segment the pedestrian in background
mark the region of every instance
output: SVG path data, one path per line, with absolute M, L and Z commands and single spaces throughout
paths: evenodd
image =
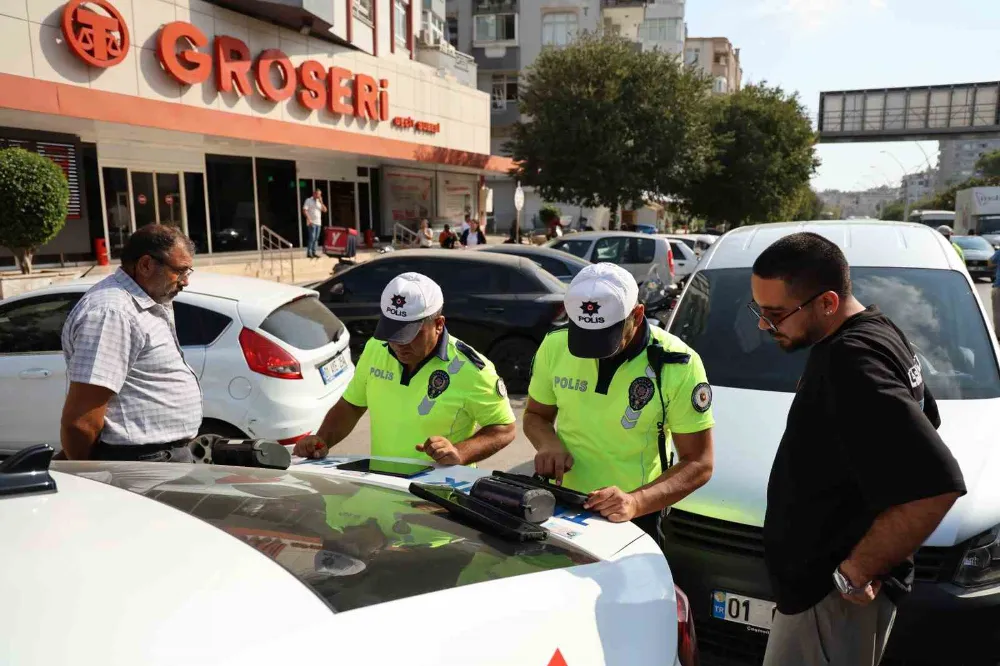
M 452 231 L 449 224 L 445 224 L 443 230 L 439 236 L 439 244 L 444 249 L 453 249 L 458 241 L 457 237 L 454 231 Z
M 172 301 L 186 285 L 193 270 L 194 244 L 175 226 L 153 224 L 140 227 L 127 241 L 121 255 L 122 266 L 87 291 L 69 315 L 62 331 L 62 346 L 66 360 L 69 388 L 62 415 L 61 436 L 62 450 L 69 459 L 191 461 L 187 444 L 196 436 L 202 421 L 202 394 L 196 374 L 184 360 L 176 334 Z
M 478 220 L 471 219 L 469 228 L 462 232 L 460 239 L 461 244 L 466 247 L 474 247 L 480 245 L 484 245 L 487 243 L 486 236 L 480 228 Z
M 307 258 L 311 258 L 318 259 L 317 249 L 318 241 L 322 225 L 322 214 L 327 212 L 327 208 L 323 202 L 322 194 L 321 190 L 316 189 L 311 197 L 307 198 L 303 204 L 302 210 L 307 223 Z
M 921 365 L 904 334 L 875 306 L 866 308 L 853 297 L 848 262 L 836 244 L 814 233 L 795 233 L 773 243 L 753 265 L 751 310 L 761 330 L 769 332 L 784 351 L 810 349 L 770 474 L 764 530 L 765 559 L 777 607 L 764 661 L 765 666 L 872 666 L 880 662 L 900 599 L 909 592 L 913 577 L 913 554 L 933 531 L 965 489 L 962 471 L 936 431 L 940 421 L 935 400 L 924 383 Z

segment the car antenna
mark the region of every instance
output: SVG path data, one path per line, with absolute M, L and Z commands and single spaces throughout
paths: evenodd
M 51 446 L 44 444 L 39 444 L 16 451 L 0 462 L 0 497 L 36 493 L 57 492 L 56 482 L 49 473 L 49 465 L 55 452 Z

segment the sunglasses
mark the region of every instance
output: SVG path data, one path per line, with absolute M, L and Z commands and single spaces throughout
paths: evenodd
M 776 319 L 772 319 L 766 316 L 762 313 L 759 305 L 753 299 L 746 305 L 756 320 L 764 322 L 765 324 L 772 333 L 778 333 L 777 326 L 795 314 L 803 309 L 818 298 L 828 292 L 825 290 L 816 294 L 800 304 L 800 305 Z

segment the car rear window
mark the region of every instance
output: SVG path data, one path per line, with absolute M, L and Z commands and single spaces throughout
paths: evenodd
M 271 313 L 261 325 L 261 329 L 297 349 L 310 350 L 322 347 L 337 339 L 344 328 L 342 322 L 314 296 L 306 296 L 285 304 Z
M 986 323 L 965 277 L 954 271 L 924 269 L 855 267 L 851 271 L 855 295 L 865 305 L 875 304 L 905 332 L 921 361 L 925 381 L 937 399 L 979 399 L 1000 397 L 1000 378 Z M 785 353 L 761 330 L 745 305 L 751 300 L 750 282 L 751 268 L 702 270 L 691 279 L 671 323 L 670 331 L 692 346 L 702 358 L 712 385 L 768 391 L 794 392 L 808 352 Z
M 82 476 L 140 494 L 170 506 L 213 525 L 265 554 L 318 594 L 335 611 L 340 612 L 479 582 L 597 562 L 594 557 L 570 546 L 548 542 L 514 543 L 491 537 L 454 519 L 438 506 L 404 492 L 308 472 L 191 465 L 156 465 L 156 474 L 149 463 L 56 463 L 52 469 Z

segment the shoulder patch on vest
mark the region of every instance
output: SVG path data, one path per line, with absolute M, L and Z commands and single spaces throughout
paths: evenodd
M 481 371 L 485 368 L 486 364 L 485 362 L 473 348 L 461 341 L 457 341 L 455 343 L 457 351 L 466 356 L 469 360 L 477 369 Z

